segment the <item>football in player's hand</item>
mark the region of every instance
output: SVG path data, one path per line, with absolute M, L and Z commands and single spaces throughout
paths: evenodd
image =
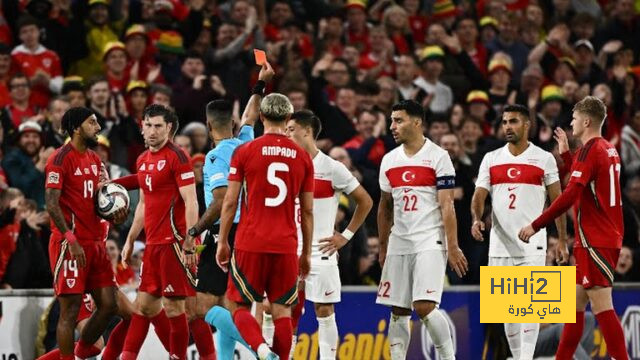
M 107 183 L 98 189 L 98 191 L 95 197 L 95 205 L 96 213 L 101 217 L 107 220 L 113 220 L 115 213 L 124 208 L 128 209 L 130 203 L 130 199 L 127 190 L 121 185 L 113 183 Z

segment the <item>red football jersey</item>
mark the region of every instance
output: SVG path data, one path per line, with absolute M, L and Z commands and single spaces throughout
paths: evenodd
M 620 158 L 614 146 L 602 138 L 594 138 L 585 144 L 575 156 L 571 172 L 570 182 L 583 184 L 584 188 L 574 206 L 574 212 L 576 216 L 575 229 L 576 238 L 575 246 L 584 247 L 621 248 L 624 230 L 621 193 L 619 178 L 621 169 Z
M 193 169 L 189 155 L 183 150 L 170 141 L 156 153 L 148 150 L 141 154 L 137 161 L 137 175 L 140 188 L 144 195 L 144 227 L 147 244 L 169 244 L 183 239 L 186 233 L 185 205 L 178 188 L 195 183 Z
M 244 193 L 241 206 L 241 216 L 235 240 L 235 248 L 245 251 L 269 253 L 296 254 L 298 240 L 294 214 L 295 200 L 301 192 L 314 192 L 314 175 L 313 164 L 308 154 L 300 147 L 283 135 L 273 134 L 267 134 L 237 148 L 232 156 L 228 181 L 244 182 Z
M 104 230 L 100 219 L 95 212 L 94 205 L 94 193 L 99 182 L 101 160 L 95 152 L 89 149 L 82 153 L 78 152 L 70 142 L 55 151 L 49 158 L 45 167 L 46 181 L 45 188 L 61 189 L 59 204 L 67 224 L 71 229 L 80 243 L 104 240 Z M 60 238 L 62 234 L 51 220 L 52 236 Z
M 49 75 L 51 79 L 62 76 L 62 69 L 60 60 L 57 54 L 41 45 L 33 52 L 32 52 L 23 45 L 19 45 L 11 52 L 13 66 L 15 67 L 15 70 L 24 74 L 29 78 L 33 77 L 38 70 L 42 70 Z M 49 88 L 40 85 L 32 87 L 31 97 L 30 102 L 41 108 L 45 108 L 48 104 L 51 93 Z

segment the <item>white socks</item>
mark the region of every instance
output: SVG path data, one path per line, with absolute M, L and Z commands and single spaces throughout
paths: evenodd
M 272 315 L 263 312 L 262 331 L 263 336 L 268 346 L 271 347 L 273 346 L 273 340 L 275 328 L 273 320 Z
M 424 318 L 422 320 L 425 325 L 441 359 L 446 360 L 455 359 L 455 350 L 454 352 L 449 326 L 447 320 L 437 308 L 432 311 Z
M 391 360 L 404 360 L 406 357 L 406 353 L 408 348 L 410 337 L 410 332 L 409 328 L 410 320 L 410 316 L 398 316 L 391 314 L 388 331 L 388 335 L 390 347 Z
M 319 323 L 318 332 L 319 350 L 320 356 L 320 360 L 332 360 L 336 359 L 337 349 L 339 338 L 337 326 L 335 318 L 335 313 L 331 315 L 323 318 L 317 317 L 318 325 Z
M 526 324 L 514 323 L 505 323 L 504 326 L 505 332 L 512 355 L 514 360 L 519 360 L 521 355 L 521 351 L 522 343 L 521 339 L 522 329 L 522 325 Z M 537 338 L 537 331 L 536 336 Z M 535 341 L 534 344 L 535 347 Z
M 521 326 L 521 342 L 520 360 L 532 360 L 534 355 L 540 324 L 538 323 L 522 323 Z

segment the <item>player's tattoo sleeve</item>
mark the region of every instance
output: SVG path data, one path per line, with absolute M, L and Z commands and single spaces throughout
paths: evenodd
M 558 233 L 560 241 L 566 241 L 567 237 L 566 224 L 566 213 L 562 213 L 559 217 L 555 219 L 556 226 Z M 559 197 L 561 193 L 561 189 L 560 180 L 554 183 L 547 186 L 548 193 L 549 195 L 550 203 L 554 203 L 555 199 Z
M 46 208 L 48 213 L 53 221 L 55 225 L 62 234 L 66 233 L 69 229 L 64 218 L 64 216 L 60 207 L 59 202 L 61 191 L 60 189 L 47 188 L 45 192 L 45 196 Z
M 255 123 L 259 116 L 259 107 L 262 97 L 254 93 L 250 98 L 243 112 L 241 124 L 239 128 L 245 125 L 254 126 Z
M 438 190 L 438 199 L 441 209 L 442 218 L 446 236 L 447 240 L 447 247 L 458 247 L 457 230 L 457 222 L 453 198 L 453 189 L 445 189 L 443 190 Z

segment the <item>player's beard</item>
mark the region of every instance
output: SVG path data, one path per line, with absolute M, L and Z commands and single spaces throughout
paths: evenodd
M 95 135 L 92 137 L 87 137 L 84 139 L 87 147 L 92 148 L 96 147 L 98 144 L 98 142 L 96 137 Z

